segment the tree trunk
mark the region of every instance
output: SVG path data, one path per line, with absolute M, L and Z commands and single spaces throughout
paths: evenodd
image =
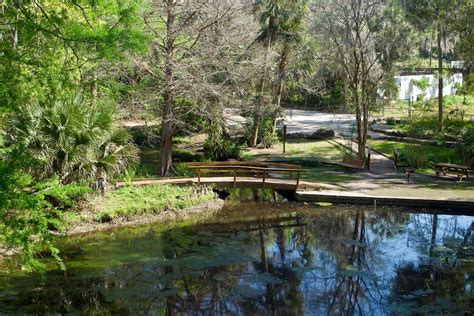
M 253 115 L 253 123 L 251 133 L 250 144 L 248 144 L 252 147 L 256 147 L 257 145 L 258 135 L 260 122 L 260 118 L 261 116 L 259 112 L 260 111 L 259 109 L 255 109 Z
M 430 31 L 429 49 L 429 67 L 431 70 L 432 66 L 432 41 L 433 35 Z
M 262 109 L 264 105 L 264 101 L 265 83 L 267 75 L 267 64 L 270 51 L 272 43 L 272 39 L 274 23 L 274 18 L 272 15 L 269 20 L 268 29 L 268 34 L 266 39 L 262 72 L 260 83 L 258 89 L 258 97 L 257 104 L 254 110 L 253 117 L 253 123 L 250 140 L 250 146 L 255 147 L 257 146 L 259 127 L 261 119 L 262 113 Z
M 347 79 L 348 78 L 344 78 L 344 113 L 350 113 L 349 98 L 349 85 Z
M 165 86 L 163 96 L 164 103 L 162 111 L 162 123 L 160 145 L 160 159 L 159 174 L 162 176 L 170 175 L 172 166 L 172 139 L 174 131 L 173 116 L 173 103 L 174 99 L 173 90 L 173 68 L 174 38 L 174 8 L 177 0 L 167 0 L 166 4 L 167 18 L 167 24 L 165 44 L 166 57 L 165 66 L 165 77 L 164 75 Z
M 359 154 L 358 158 L 361 160 L 365 160 L 366 154 L 365 152 L 366 148 L 368 130 L 369 110 L 369 106 L 371 103 L 371 97 L 370 92 L 367 86 L 367 82 L 364 80 L 362 83 L 361 95 L 362 107 L 361 105 L 362 111 L 362 138 L 359 142 Z
M 443 68 L 442 45 L 442 30 L 441 25 L 438 25 L 437 40 L 438 62 L 438 71 L 439 75 L 438 82 L 438 130 L 442 132 L 443 126 Z
M 264 268 L 264 272 L 267 273 L 269 272 L 268 258 L 266 252 L 264 237 L 262 229 L 259 229 L 260 248 L 261 252 L 261 258 L 262 264 Z
M 361 93 L 360 83 L 356 83 L 352 89 L 356 114 L 357 132 L 358 151 L 357 156 L 359 160 L 364 160 L 365 156 L 365 148 L 366 136 L 366 132 L 364 132 L 365 121 L 364 118 L 365 116 L 363 106 L 363 96 Z
M 172 110 L 170 101 L 171 99 L 169 95 L 167 100 L 165 100 L 165 104 L 163 109 L 163 113 L 162 117 L 163 121 L 161 130 L 160 153 L 160 166 L 159 174 L 162 176 L 166 176 L 170 175 L 171 171 L 172 163 L 172 141 L 173 133 Z
M 276 114 L 279 110 L 281 106 L 281 100 L 285 82 L 288 64 L 288 60 L 290 49 L 290 47 L 286 42 L 281 53 L 279 65 L 278 70 L 278 74 L 276 87 L 275 92 L 275 115 L 273 119 L 273 133 L 277 132 L 276 131 L 277 120 L 278 118 Z

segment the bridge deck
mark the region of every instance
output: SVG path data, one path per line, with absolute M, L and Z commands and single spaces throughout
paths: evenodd
M 135 180 L 130 183 L 133 185 L 172 184 L 177 185 L 203 184 L 214 185 L 220 187 L 233 188 L 231 187 L 242 188 L 263 188 L 279 190 L 314 190 L 327 189 L 328 185 L 300 180 L 298 186 L 296 180 L 292 179 L 265 178 L 265 183 L 262 178 L 250 177 L 243 177 L 241 176 L 236 179 L 231 176 L 224 176 L 222 177 L 201 177 L 199 182 L 198 177 L 185 177 L 163 178 L 159 178 Z M 118 188 L 129 184 L 126 182 L 117 182 L 115 186 Z

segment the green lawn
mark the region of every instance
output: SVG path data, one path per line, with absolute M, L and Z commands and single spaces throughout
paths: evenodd
M 269 149 L 256 149 L 250 148 L 243 151 L 243 160 L 261 160 L 286 162 L 300 165 L 309 171 L 301 175 L 304 180 L 331 184 L 339 186 L 343 190 L 354 190 L 370 194 L 394 196 L 414 196 L 439 197 L 441 191 L 445 197 L 458 198 L 469 198 L 472 194 L 473 184 L 467 181 L 462 183 L 457 182 L 453 179 L 440 180 L 433 177 L 435 172 L 429 166 L 439 162 L 461 163 L 455 149 L 438 146 L 419 145 L 392 141 L 378 140 L 369 140 L 367 144 L 379 151 L 391 156 L 393 152 L 393 147 L 396 146 L 403 160 L 423 165 L 416 170 L 419 175 L 415 175 L 415 184 L 407 184 L 403 173 L 383 179 L 372 179 L 365 177 L 363 173 L 351 172 L 335 166 L 327 166 L 320 164 L 325 161 L 341 161 L 344 153 L 328 141 L 296 140 L 291 139 L 287 142 L 285 155 L 282 151 L 282 144 L 278 144 Z M 200 197 L 193 196 L 192 191 L 178 191 L 186 188 L 169 187 L 161 188 L 152 186 L 140 188 L 123 188 L 116 191 L 107 193 L 97 217 L 107 220 L 114 217 L 127 216 L 142 212 L 157 213 L 166 208 L 179 208 L 184 207 L 196 200 L 202 201 Z M 185 201 L 177 202 L 175 196 L 181 196 Z M 203 199 L 211 198 L 204 195 Z
M 243 156 L 245 160 L 264 160 L 283 161 L 294 164 L 300 165 L 309 171 L 301 175 L 303 179 L 319 182 L 324 182 L 336 184 L 345 181 L 354 180 L 358 178 L 356 174 L 344 172 L 341 168 L 333 166 L 324 166 L 320 162 L 338 161 L 342 161 L 343 152 L 332 144 L 326 141 L 316 141 L 297 139 L 292 139 L 287 142 L 285 155 L 282 152 L 282 144 L 276 145 L 271 151 L 267 150 L 261 150 L 261 153 L 252 149 L 244 152 Z
M 272 157 L 273 159 L 298 160 L 309 162 L 328 160 L 333 160 L 342 159 L 342 152 L 332 144 L 326 141 L 315 141 L 300 139 L 292 139 L 287 141 L 285 155 L 282 151 L 282 144 L 277 144 L 270 150 L 266 150 L 264 149 L 256 151 L 252 149 L 249 149 L 243 152 L 243 158 L 247 160 L 253 160 L 255 159 Z
M 373 148 L 393 158 L 393 147 L 397 148 L 400 156 L 400 163 L 404 165 L 408 165 L 413 167 L 420 168 L 420 171 L 427 168 L 429 173 L 434 164 L 444 162 L 449 163 L 462 164 L 463 162 L 455 148 L 449 148 L 441 146 L 434 146 L 414 144 L 393 141 L 381 140 L 368 140 L 368 145 Z

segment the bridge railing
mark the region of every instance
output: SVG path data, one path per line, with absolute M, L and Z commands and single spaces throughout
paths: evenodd
M 233 186 L 236 187 L 237 180 L 238 176 L 249 176 L 262 179 L 262 187 L 264 188 L 267 179 L 286 179 L 295 180 L 296 187 L 299 187 L 301 173 L 308 172 L 299 166 L 290 164 L 282 163 L 250 162 L 231 161 L 229 162 L 207 162 L 199 163 L 195 162 L 191 163 L 187 163 L 188 168 L 192 170 L 198 178 L 198 183 L 201 183 L 201 177 L 205 177 L 211 174 L 221 174 L 233 176 Z M 287 175 L 287 179 L 283 177 Z

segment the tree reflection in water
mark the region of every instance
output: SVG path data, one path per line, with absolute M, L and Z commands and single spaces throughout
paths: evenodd
M 36 285 L 38 280 L 29 276 L 3 277 L 5 291 L 0 294 L 0 312 L 51 313 L 82 312 L 86 313 L 192 315 L 266 314 L 277 315 L 325 314 L 332 315 L 371 315 L 415 312 L 421 314 L 428 314 L 442 307 L 447 312 L 465 313 L 473 308 L 472 284 L 473 238 L 474 225 L 472 217 L 401 213 L 388 210 L 369 212 L 353 208 L 302 209 L 288 215 L 288 210 L 269 205 L 272 214 L 260 217 L 246 216 L 239 218 L 224 216 L 241 210 L 227 210 L 216 222 L 157 232 L 145 228 L 132 237 L 126 233 L 82 242 L 80 246 L 66 247 L 65 252 L 69 256 L 68 265 L 75 266 L 64 273 L 54 272 L 49 273 L 44 284 Z M 111 261 L 103 267 L 93 265 L 101 259 Z M 248 208 L 261 208 L 253 203 Z
M 408 232 L 412 234 L 411 238 L 424 255 L 419 263 L 409 262 L 397 268 L 391 296 L 394 311 L 401 312 L 409 311 L 419 314 L 468 314 L 474 312 L 474 267 L 473 263 L 474 249 L 474 220 L 466 227 L 458 224 L 458 218 L 438 215 L 416 214 L 411 217 L 414 224 Z

